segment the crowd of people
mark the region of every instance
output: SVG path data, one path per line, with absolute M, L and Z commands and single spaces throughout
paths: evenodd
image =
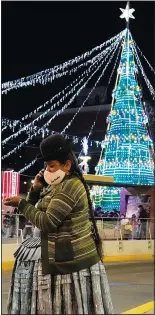
M 95 219 L 96 218 L 106 218 L 104 219 L 108 218 L 108 219 L 113 218 L 117 218 L 119 217 L 119 213 L 116 209 L 112 209 L 114 210 L 107 212 L 106 210 L 105 212 L 103 208 L 102 210 L 102 206 L 101 208 L 100 206 L 96 208 L 94 212 Z
M 146 239 L 147 235 L 147 225 L 149 221 L 150 214 L 148 210 L 146 209 L 141 205 L 139 205 L 138 208 L 138 215 L 137 217 L 134 213 L 131 218 L 127 218 L 124 214 L 120 214 L 116 209 L 111 210 L 113 211 L 106 212 L 100 207 L 96 208 L 94 213 L 97 220 L 101 219 L 106 222 L 113 223 L 114 228 L 115 230 L 119 230 L 120 228 L 122 235 L 123 239 Z

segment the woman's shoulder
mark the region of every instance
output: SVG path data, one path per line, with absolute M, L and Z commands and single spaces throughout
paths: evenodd
M 62 186 L 61 187 L 63 191 L 74 193 L 75 191 L 79 190 L 80 187 L 84 189 L 84 187 L 81 181 L 78 177 L 74 176 L 70 176 L 68 177 L 62 182 Z
M 73 175 L 70 176 L 69 176 L 65 179 L 64 183 L 64 187 L 66 185 L 70 186 L 68 185 L 72 186 L 73 185 L 78 187 L 79 185 L 82 186 L 83 186 L 83 185 L 80 179 L 77 177 Z

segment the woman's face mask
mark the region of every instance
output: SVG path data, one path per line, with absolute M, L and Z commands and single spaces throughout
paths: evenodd
M 44 178 L 47 184 L 51 185 L 55 185 L 61 183 L 64 178 L 66 173 L 60 169 L 58 169 L 58 170 L 54 172 L 50 172 L 46 170 L 44 172 Z

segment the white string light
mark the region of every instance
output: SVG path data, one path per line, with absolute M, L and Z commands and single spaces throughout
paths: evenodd
M 120 43 L 116 44 L 116 48 L 115 48 L 113 53 L 109 60 L 109 61 L 104 69 L 103 69 L 102 73 L 99 77 L 94 86 L 88 95 L 88 98 L 93 91 L 97 84 L 100 80 L 104 73 L 106 69 L 113 57 L 119 45 L 119 44 Z M 36 160 L 35 158 L 33 161 L 29 163 L 29 164 L 19 171 L 21 173 L 28 169 L 29 168 L 33 165 L 35 164 Z M 85 142 L 84 138 L 82 143 L 84 152 L 85 153 L 86 153 L 86 149 L 88 152 L 88 140 L 87 138 Z M 97 146 L 98 146 L 100 142 L 100 144 L 103 142 L 96 141 Z M 103 60 L 101 64 L 99 67 L 103 64 Z M 84 103 L 86 101 L 85 99 Z M 82 104 L 83 106 L 85 105 L 83 104 Z M 115 64 L 117 63 L 116 61 Z M 111 76 L 110 79 L 112 76 L 111 74 Z M 75 114 L 74 117 L 75 119 Z M 86 148 L 87 145 L 87 149 Z M 114 69 L 113 70 L 114 72 Z M 76 114 L 77 116 L 77 113 Z
M 20 170 L 17 172 L 21 174 L 22 173 L 26 170 L 28 169 L 35 164 L 37 160 L 36 161 L 36 157 L 34 160 L 30 162 L 30 163 Z
M 100 112 L 101 106 L 98 111 L 95 119 L 90 129 L 87 139 L 87 144 L 88 142 L 88 141 L 96 124 L 99 112 Z M 108 82 L 108 86 L 110 84 L 114 71 L 118 60 L 121 49 L 121 45 L 120 44 L 120 48 L 119 48 L 115 63 L 111 74 Z M 103 141 L 96 141 L 97 148 L 100 144 L 101 146 L 103 145 Z M 83 153 L 84 151 L 84 138 L 82 143 L 83 147 Z M 82 149 L 79 154 L 78 158 L 80 158 L 80 157 L 82 153 Z
M 49 125 L 53 119 L 63 112 L 74 100 L 75 98 L 87 84 L 93 76 L 100 68 L 102 65 L 104 61 L 104 59 L 102 62 L 93 73 L 93 74 L 90 75 L 88 79 L 78 90 L 73 96 L 68 103 L 69 104 L 65 104 L 60 110 L 59 109 L 55 115 L 54 115 L 40 128 L 32 135 L 29 137 L 24 141 L 19 144 L 19 145 L 9 152 L 2 157 L 2 160 L 6 158 L 18 150 L 26 143 L 26 144 L 31 140 L 38 134 L 39 134 L 41 130 Z M 23 130 L 27 130 L 28 128 L 32 123 L 32 122 L 22 128 L 16 133 L 15 133 L 3 141 L 2 140 L 2 144 L 7 142 L 10 139 L 14 137 L 17 137 Z M 46 116 L 48 111 L 45 112 L 45 113 L 41 115 L 33 121 L 34 124 L 34 121 L 38 121 L 40 116 Z M 86 75 L 84 76 L 88 76 L 90 71 L 87 71 Z M 91 65 L 88 70 L 92 68 L 90 67 L 94 67 L 94 65 Z M 97 65 L 100 61 L 100 58 L 97 62 L 96 60 Z M 82 82 L 84 80 L 83 77 L 80 81 Z M 118 44 L 117 45 L 118 47 Z M 102 60 L 102 57 L 101 58 Z
M 32 115 L 37 113 L 40 110 L 50 104 L 57 98 L 62 94 L 63 94 L 63 96 L 67 89 L 71 88 L 74 84 L 75 83 L 83 76 L 83 74 L 81 75 L 67 86 L 65 88 L 43 104 L 38 107 L 33 111 L 28 114 L 27 114 L 21 118 L 21 120 L 17 120 L 14 123 L 15 128 L 21 121 L 24 121 L 29 118 L 33 116 Z M 94 61 L 102 55 L 103 57 L 107 52 L 108 54 L 109 49 L 112 49 L 113 45 L 112 43 L 111 45 L 102 52 L 98 54 L 98 55 L 91 59 L 91 61 L 89 59 L 89 63 L 88 61 L 84 64 L 90 64 L 90 61 L 93 64 Z M 56 106 L 54 108 L 57 106 L 61 105 L 56 103 Z M 81 66 L 80 64 L 79 68 Z M 49 109 L 52 110 L 52 108 Z
M 154 90 L 152 85 L 146 75 L 143 68 L 139 58 L 137 54 L 136 54 L 137 52 L 135 51 L 135 55 L 137 63 L 137 65 L 138 65 L 140 69 L 146 84 L 149 90 L 151 95 L 152 95 L 154 99 L 155 96 L 155 90 Z
M 85 136 L 82 140 L 82 145 L 84 154 L 87 155 L 88 153 L 88 140 Z
M 148 60 L 143 53 L 135 41 L 136 40 L 133 40 L 134 44 L 137 48 L 139 51 L 141 55 L 145 60 L 153 73 L 155 74 L 155 70 L 151 65 Z
M 72 66 L 83 60 L 91 55 L 94 51 L 101 50 L 103 47 L 116 40 L 119 38 L 121 38 L 124 31 L 120 32 L 120 33 L 98 46 L 97 46 L 91 50 L 81 55 L 67 61 L 59 65 L 57 65 L 52 68 L 47 69 L 39 72 L 35 74 L 15 80 L 6 82 L 2 84 L 2 93 L 6 93 L 11 90 L 19 88 L 23 86 L 35 85 L 37 83 L 41 84 L 45 84 L 49 81 L 47 80 L 46 79 L 47 75 L 52 74 L 54 77 L 55 80 L 55 74 L 59 71 L 63 70 L 70 66 Z M 45 75 L 45 79 L 44 77 Z
M 102 63 L 98 66 L 97 70 L 95 70 L 93 74 L 88 78 L 87 83 L 84 83 L 83 87 L 78 90 L 75 96 L 72 97 L 72 98 L 74 97 L 74 99 L 87 84 L 92 77 L 102 65 L 103 64 L 103 60 Z M 25 167 L 21 170 L 19 171 L 20 173 L 23 172 L 33 165 L 34 165 L 37 160 L 35 159 L 31 162 Z M 47 124 L 49 124 L 53 118 L 53 117 L 57 115 L 56 113 L 44 126 L 45 127 L 47 127 Z M 113 53 L 112 56 L 113 57 L 114 54 L 118 47 L 119 43 L 115 46 L 117 47 L 115 48 Z M 69 104 L 67 104 L 65 105 L 63 110 L 69 106 Z M 101 74 L 99 78 L 96 82 L 98 82 L 95 84 L 97 84 L 101 77 Z M 35 134 L 31 136 L 31 140 L 36 134 L 35 132 Z M 103 71 L 102 72 L 102 76 L 104 72 L 103 72 L 105 69 L 105 67 Z M 111 59 L 110 57 L 109 62 L 110 62 L 112 58 Z M 57 112 L 62 111 L 62 109 L 60 110 Z M 2 160 L 4 157 L 6 156 L 2 157 Z M 41 129 L 40 127 L 39 131 Z
M 11 139 L 15 138 L 20 134 L 25 131 L 29 129 L 31 125 L 32 125 L 34 129 L 34 123 L 37 122 L 43 118 L 45 118 L 48 113 L 54 109 L 56 108 L 54 107 L 61 105 L 61 104 L 69 95 L 73 93 L 78 85 L 88 76 L 90 71 L 95 67 L 96 67 L 98 63 L 99 63 L 102 58 L 102 53 L 99 58 L 86 70 L 79 76 L 79 79 L 82 78 L 69 92 L 64 95 L 63 96 L 59 101 L 55 103 L 47 110 L 43 113 L 41 114 L 31 122 L 23 127 L 24 128 L 21 128 L 15 133 L 11 135 L 4 140 L 2 142 L 3 146 L 4 145 Z M 116 43 L 112 45 L 110 53 L 112 51 L 113 47 L 117 46 L 116 45 Z M 107 58 L 106 56 L 103 60 L 103 62 L 105 62 Z M 15 121 L 14 126 L 16 126 L 16 122 L 18 121 Z M 77 81 L 76 79 L 74 82 Z M 59 115 L 58 113 L 57 116 Z M 83 77 L 84 75 L 84 79 Z M 103 54 L 104 56 L 104 53 Z
M 70 138 L 73 140 L 73 143 L 79 143 L 80 141 L 80 144 L 82 139 L 83 141 L 83 138 L 81 137 L 73 136 L 75 135 L 64 134 L 65 137 Z M 2 126 L 6 125 L 4 124 L 8 124 L 10 125 L 10 129 L 12 129 L 13 128 L 14 120 L 11 120 L 6 118 L 2 118 Z M 52 134 L 58 134 L 58 132 L 56 131 L 51 130 L 47 128 L 42 128 L 42 134 L 44 134 L 44 136 Z M 35 132 L 34 131 L 34 128 L 36 129 L 35 130 L 37 130 L 40 128 L 35 126 L 36 127 L 30 129 L 29 128 L 29 133 Z M 100 141 L 90 140 L 97 145 L 98 148 L 98 142 L 100 145 Z M 9 142 L 9 146 L 10 145 L 16 146 L 16 144 L 10 144 Z M 21 123 L 21 127 L 23 125 L 25 125 Z
M 57 102 L 53 104 L 50 108 L 43 113 L 41 114 L 31 122 L 19 130 L 15 133 L 8 137 L 4 140 L 3 139 L 2 144 L 6 144 L 9 140 L 15 138 L 24 131 L 25 131 L 32 125 L 34 125 L 34 123 L 39 121 L 39 120 L 43 118 L 51 111 L 57 106 L 61 105 L 61 104 L 68 96 L 74 92 L 76 88 L 89 74 L 93 68 L 97 66 L 100 61 L 100 59 L 97 60 L 97 61 L 86 70 L 85 70 L 79 78 L 81 78 L 81 80 L 67 93 Z
M 3 128 L 2 128 L 1 132 L 2 132 L 7 129 L 8 126 L 7 125 Z
M 120 44 L 120 48 L 119 48 L 117 56 L 115 62 L 113 69 L 108 81 L 108 86 L 111 82 L 111 80 L 116 67 L 117 63 L 120 53 L 121 49 L 121 45 Z M 99 113 L 100 113 L 101 107 L 99 107 L 99 109 L 97 113 L 96 117 L 90 129 L 90 130 L 87 138 L 88 140 L 91 135 L 96 124 Z
M 112 59 L 117 49 L 120 42 L 116 44 L 116 47 L 113 52 L 101 74 L 98 78 L 96 82 L 95 83 L 95 84 L 89 93 L 84 101 L 75 114 L 72 119 L 63 130 L 61 133 L 62 134 L 70 127 L 74 120 L 77 115 L 84 106 L 90 95 L 91 95 L 95 88 L 98 83 L 103 75 L 105 71 Z M 107 54 L 106 59 L 108 58 L 109 54 Z M 103 63 L 102 61 L 101 66 Z
M 45 78 L 43 76 L 42 81 L 38 82 L 36 80 L 36 83 L 39 83 L 45 85 L 48 83 L 51 83 L 56 79 L 60 78 L 65 75 L 71 75 L 77 71 L 82 67 L 86 66 L 91 63 L 96 59 L 104 52 L 106 53 L 110 48 L 110 46 L 104 50 L 91 59 L 87 60 L 86 62 L 82 63 L 76 67 L 70 70 L 65 71 L 61 73 L 53 74 L 51 78 L 51 73 L 47 74 Z M 31 81 L 25 82 L 21 85 L 23 86 L 17 86 L 17 88 L 26 86 L 35 85 L 33 81 Z M 12 90 L 12 88 L 8 88 L 10 89 L 4 90 L 3 89 L 2 94 L 8 94 L 6 93 L 10 90 Z M 26 118 L 24 119 L 28 118 L 28 115 L 25 115 Z M 57 94 L 59 96 L 60 93 L 61 95 L 61 92 Z M 38 107 L 40 108 L 43 106 Z
M 20 174 L 24 172 L 24 171 L 28 169 L 32 166 L 37 162 L 37 159 L 36 158 L 33 160 L 23 168 L 18 171 L 19 174 L 20 172 Z M 96 141 L 92 141 L 94 140 L 90 141 L 96 143 L 97 147 L 98 147 L 99 144 L 102 144 L 102 142 Z M 85 144 L 85 150 L 86 148 L 86 142 Z
M 137 64 L 139 67 L 144 78 L 146 84 L 150 92 L 150 94 L 154 96 L 155 98 L 155 91 L 152 86 L 150 82 L 145 73 L 140 60 L 135 46 L 133 41 L 133 50 L 135 58 L 136 58 Z
M 2 118 L 2 127 L 5 127 L 3 128 L 2 128 L 1 132 L 2 132 L 8 128 L 12 129 L 12 131 L 13 133 L 16 125 L 17 120 L 13 120 L 6 118 Z M 23 125 L 26 126 L 20 122 L 22 121 L 19 121 L 20 126 L 19 127 L 20 129 Z

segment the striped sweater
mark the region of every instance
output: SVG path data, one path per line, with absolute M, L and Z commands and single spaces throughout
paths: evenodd
M 88 268 L 98 262 L 100 259 L 97 253 L 91 228 L 91 223 L 89 219 L 88 201 L 85 189 L 82 183 L 78 178 L 71 176 L 70 177 L 66 176 L 64 180 L 59 184 L 55 186 L 49 186 L 43 193 L 36 192 L 31 188 L 26 200 L 22 199 L 18 207 L 20 212 L 35 226 L 41 230 L 41 247 L 43 271 L 44 274 L 50 273 L 53 274 L 65 274 L 78 271 L 83 269 Z M 37 208 L 34 206 L 38 201 Z

